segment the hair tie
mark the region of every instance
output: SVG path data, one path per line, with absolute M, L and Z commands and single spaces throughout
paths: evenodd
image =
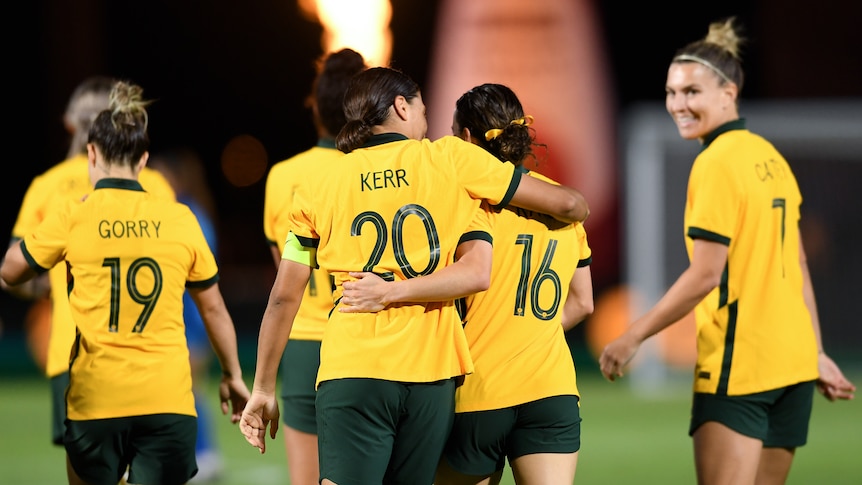
M 534 121 L 534 117 L 530 115 L 526 115 L 522 117 L 511 121 L 510 124 L 514 124 L 526 126 L 530 126 Z M 485 132 L 485 138 L 487 142 L 499 136 L 504 130 L 496 127 L 495 129 L 491 129 Z

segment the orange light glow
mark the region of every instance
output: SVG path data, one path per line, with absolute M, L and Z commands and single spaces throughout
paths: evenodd
M 392 47 L 392 35 L 389 25 L 393 13 L 389 0 L 297 0 L 300 8 L 310 19 L 319 21 L 324 28 L 322 39 L 323 52 L 331 52 L 347 47 L 361 53 L 370 66 L 385 66 L 389 64 Z
M 585 323 L 585 337 L 588 349 L 597 360 L 606 345 L 624 333 L 630 323 L 646 309 L 643 295 L 627 285 L 623 284 L 605 290 L 596 300 L 594 313 Z M 697 357 L 696 340 L 696 325 L 693 311 L 663 330 L 654 337 L 658 345 L 659 355 L 663 363 L 672 368 L 683 370 L 691 369 L 695 365 Z
M 227 180 L 235 187 L 247 187 L 262 180 L 266 173 L 268 165 L 268 155 L 262 142 L 251 135 L 244 134 L 237 136 L 230 140 L 223 150 L 221 156 L 222 171 Z

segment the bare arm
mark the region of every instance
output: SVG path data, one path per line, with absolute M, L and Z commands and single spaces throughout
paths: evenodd
M 236 334 L 234 324 L 228 312 L 217 283 L 205 289 L 189 288 L 189 292 L 197 307 L 205 325 L 209 338 L 222 370 L 222 378 L 219 387 L 219 393 L 223 415 L 231 412 L 231 423 L 237 423 L 248 400 L 250 393 L 243 379 L 238 353 Z
M 594 298 L 590 266 L 584 266 L 576 270 L 570 282 L 567 299 L 562 311 L 562 325 L 565 332 L 573 328 L 594 312 Z
M 13 286 L 9 286 L 0 278 L 0 287 L 17 298 L 30 301 L 46 296 L 50 293 L 50 280 L 48 274 L 44 273 L 36 276 L 21 284 Z
M 4 289 L 13 286 L 20 285 L 37 276 L 37 274 L 28 264 L 23 254 L 20 241 L 10 245 L 0 266 L 0 282 L 2 282 Z
M 282 257 L 282 256 L 277 246 L 275 245 L 270 245 L 270 249 L 273 260 L 276 267 L 277 269 L 281 261 Z
M 728 249 L 725 245 L 697 238 L 694 243 L 693 255 L 691 263 L 664 295 L 648 312 L 631 324 L 625 332 L 606 346 L 598 360 L 603 374 L 607 379 L 612 381 L 623 375 L 623 368 L 632 358 L 643 341 L 684 317 L 711 291 L 718 286 L 727 260 Z
M 13 256 L 12 259 L 17 261 L 18 266 L 22 261 L 25 267 L 23 277 L 26 279 L 20 283 L 14 285 L 7 283 L 6 279 L 0 273 L 0 287 L 15 297 L 25 300 L 35 300 L 48 294 L 50 290 L 50 281 L 47 273 L 39 275 L 31 270 L 24 259 L 20 247 L 20 239 L 15 239 L 7 250 L 7 260 L 9 251 L 14 247 L 18 256 Z M 12 273 L 17 273 L 20 269 L 15 270 L 15 262 L 7 269 Z M 17 259 L 19 255 L 21 259 Z
M 276 276 L 261 323 L 258 342 L 258 350 L 256 367 L 254 379 L 254 391 L 275 392 L 278 367 L 292 327 L 293 321 L 301 301 L 312 270 L 309 266 L 289 260 L 280 260 Z
M 821 330 L 817 306 L 806 255 L 803 245 L 801 235 L 799 241 L 800 264 L 803 278 L 803 297 L 810 314 L 818 348 L 818 363 L 819 377 L 817 383 L 817 389 L 830 401 L 841 399 L 854 399 L 855 387 L 844 375 L 836 363 L 825 353 L 822 341 Z
M 584 197 L 579 191 L 565 186 L 552 184 L 526 174 L 522 174 L 520 183 L 509 204 L 510 205 L 533 211 L 550 215 L 559 220 L 567 223 L 582 222 L 589 216 L 589 207 Z
M 247 441 L 264 453 L 266 432 L 269 427 L 272 440 L 276 436 L 280 414 L 278 408 L 276 390 L 277 373 L 281 358 L 288 340 L 294 319 L 313 269 L 309 266 L 289 260 L 282 259 L 278 267 L 276 278 L 269 296 L 260 327 L 258 342 L 257 360 L 252 393 L 240 420 L 240 429 Z
M 383 309 L 390 304 L 400 302 L 419 302 L 452 300 L 485 290 L 489 287 L 493 255 L 491 243 L 483 240 L 472 240 L 460 244 L 456 251 L 456 262 L 429 275 L 398 281 L 388 282 L 372 273 L 352 271 L 351 275 L 357 280 L 343 282 L 343 294 L 339 311 L 346 313 L 375 312 Z

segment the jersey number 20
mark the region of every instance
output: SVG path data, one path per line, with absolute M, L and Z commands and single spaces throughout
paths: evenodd
M 432 273 L 439 264 L 440 256 L 440 240 L 432 216 L 424 206 L 413 204 L 407 204 L 397 210 L 392 220 L 392 245 L 395 259 L 406 278 L 411 278 Z M 417 271 L 407 259 L 404 248 L 404 239 L 403 228 L 406 218 L 411 215 L 419 217 L 425 228 L 430 253 L 428 265 L 423 269 Z M 363 226 L 367 223 L 373 225 L 376 231 L 376 239 L 374 247 L 368 261 L 363 267 L 363 271 L 372 272 L 374 267 L 379 263 L 387 244 L 388 237 L 386 223 L 378 212 L 367 211 L 359 214 L 355 217 L 351 225 L 351 236 L 361 236 Z M 392 272 L 376 273 L 386 281 L 394 281 L 394 276 Z

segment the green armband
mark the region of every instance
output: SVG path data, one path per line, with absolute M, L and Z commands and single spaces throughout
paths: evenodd
M 287 237 L 282 255 L 282 259 L 289 260 L 315 268 L 318 267 L 316 259 L 316 249 L 303 246 L 293 232 L 290 232 Z

